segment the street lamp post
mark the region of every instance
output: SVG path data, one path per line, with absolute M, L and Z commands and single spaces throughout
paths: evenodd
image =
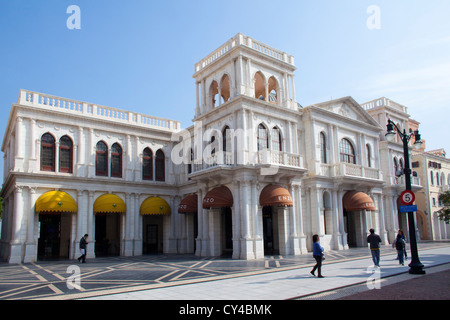
M 396 134 L 394 127 L 401 138 L 403 143 L 403 147 L 405 162 L 404 175 L 405 173 L 406 190 L 411 191 L 411 174 L 412 172 L 410 168 L 409 153 L 408 143 L 414 134 L 415 139 L 414 146 L 416 149 L 420 149 L 422 145 L 420 134 L 417 130 L 412 133 L 407 134 L 405 129 L 402 134 L 400 129 L 396 126 L 394 122 L 388 119 L 386 138 L 387 140 L 392 142 L 395 138 Z M 411 259 L 409 273 L 414 274 L 425 274 L 425 270 L 423 270 L 423 265 L 419 259 L 417 245 L 416 235 L 415 228 L 416 230 L 413 212 L 408 212 L 409 235 L 410 239 Z

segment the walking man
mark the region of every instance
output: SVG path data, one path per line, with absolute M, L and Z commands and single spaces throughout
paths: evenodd
M 85 234 L 81 239 L 79 244 L 81 255 L 78 259 L 79 262 L 85 263 L 87 250 L 87 246 L 88 242 L 87 243 L 88 234 Z
M 367 238 L 367 243 L 371 244 L 370 245 L 370 248 L 374 265 L 379 267 L 380 257 L 380 244 L 382 241 L 379 235 L 375 234 L 373 227 L 372 229 L 371 227 L 369 236 Z

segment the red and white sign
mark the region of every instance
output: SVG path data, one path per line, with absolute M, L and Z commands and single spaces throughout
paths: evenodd
M 415 200 L 415 195 L 412 191 L 408 190 L 404 190 L 400 196 L 401 202 L 405 205 L 412 205 Z

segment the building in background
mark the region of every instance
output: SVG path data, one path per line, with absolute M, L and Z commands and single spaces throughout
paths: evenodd
M 442 204 L 439 200 L 439 194 L 450 190 L 450 159 L 446 158 L 446 152 L 442 149 L 423 152 L 413 152 L 412 159 L 412 165 L 413 175 L 417 175 L 422 182 L 424 188 L 416 193 L 416 203 L 418 207 L 418 227 L 420 231 L 421 240 L 441 240 L 450 238 L 450 229 L 449 225 L 439 219 L 436 212 L 442 208 Z
M 410 119 L 405 107 L 384 98 L 360 105 L 350 96 L 302 107 L 297 102 L 294 81 L 295 64 L 292 56 L 242 34 L 238 34 L 195 65 L 196 102 L 194 125 L 182 130 L 179 122 L 21 89 L 18 101 L 12 106 L 2 146 L 5 160 L 3 190 L 4 206 L 0 257 L 10 262 L 29 262 L 52 257 L 77 258 L 79 239 L 87 232 L 90 236 L 88 256 L 118 255 L 127 256 L 155 253 L 190 253 L 205 257 L 228 255 L 235 259 L 258 259 L 268 254 L 299 255 L 312 251 L 312 235 L 318 234 L 324 248 L 338 250 L 366 246 L 365 238 L 370 227 L 376 229 L 385 244 L 392 241 L 398 228 L 408 229 L 406 218 L 398 212 L 398 197 L 404 189 L 404 177 L 400 173 L 404 163 L 401 144 L 384 141 L 385 127 L 388 116 L 407 130 L 418 128 L 418 123 Z M 414 192 L 421 190 L 421 180 L 419 176 L 413 178 Z

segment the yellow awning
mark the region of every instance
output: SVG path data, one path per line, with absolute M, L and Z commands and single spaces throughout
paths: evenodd
M 171 209 L 168 203 L 163 199 L 159 197 L 148 197 L 142 204 L 140 208 L 140 214 L 143 215 L 170 215 L 171 213 Z
M 35 204 L 35 212 L 39 213 L 42 212 L 50 213 L 71 212 L 77 212 L 77 204 L 73 198 L 68 194 L 64 192 L 60 191 L 50 191 L 45 193 L 39 197 Z
M 126 211 L 126 206 L 124 202 L 119 196 L 111 194 L 104 194 L 97 199 L 94 204 L 94 213 L 125 213 Z

